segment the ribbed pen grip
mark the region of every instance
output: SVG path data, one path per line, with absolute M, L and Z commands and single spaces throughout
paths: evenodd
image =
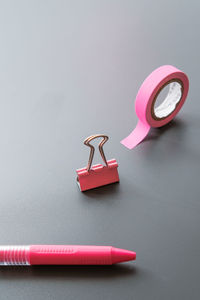
M 0 246 L 0 266 L 15 266 L 22 265 L 20 266 L 30 265 L 30 246 Z
M 99 246 L 65 245 L 30 245 L 30 264 L 33 265 L 108 265 L 112 264 L 111 251 L 111 246 Z

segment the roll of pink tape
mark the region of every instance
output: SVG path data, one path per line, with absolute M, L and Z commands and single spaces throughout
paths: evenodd
M 165 65 L 158 68 L 151 73 L 145 80 L 141 86 L 136 97 L 135 106 L 136 113 L 139 119 L 138 123 L 136 127 L 129 136 L 122 140 L 121 142 L 126 148 L 133 149 L 137 145 L 145 138 L 149 131 L 151 127 L 160 127 L 170 122 L 176 115 L 179 111 L 183 105 L 186 99 L 188 93 L 189 87 L 189 82 L 188 78 L 185 73 L 184 73 L 175 67 L 170 65 Z M 167 85 L 169 85 L 169 91 L 165 99 L 160 105 L 156 107 L 155 103 L 160 92 Z

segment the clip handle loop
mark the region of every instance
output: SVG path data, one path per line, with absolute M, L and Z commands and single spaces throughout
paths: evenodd
M 100 142 L 98 146 L 99 150 L 99 151 L 104 162 L 107 167 L 108 164 L 103 150 L 103 146 L 107 141 L 109 139 L 108 136 L 101 134 L 98 134 L 90 136 L 84 140 L 84 143 L 85 145 L 90 147 L 90 153 L 87 168 L 88 173 L 90 171 L 93 159 L 95 150 L 94 146 L 90 144 L 90 140 L 91 141 L 97 138 L 101 137 L 103 138 L 101 142 Z

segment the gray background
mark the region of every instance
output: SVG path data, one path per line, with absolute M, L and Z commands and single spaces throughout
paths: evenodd
M 199 279 L 200 229 L 199 169 L 200 147 L 199 139 L 200 119 L 199 83 L 200 23 L 199 12 L 200 6 L 199 1 L 110 1 L 106 0 L 98 1 L 0 1 L 0 222 L 1 244 L 96 244 L 109 245 L 137 251 L 137 261 L 111 267 L 58 267 L 0 268 L 0 299 L 199 299 L 200 287 Z M 163 64 L 171 64 L 186 72 L 190 80 L 190 91 L 187 101 L 175 121 L 161 129 L 153 129 L 145 141 L 132 151 L 128 150 L 119 143 L 135 127 L 137 120 L 134 109 L 134 98 L 142 82 L 151 71 Z M 80 192 L 76 184 L 75 170 L 86 165 L 89 153 L 82 140 L 93 133 L 105 133 L 111 137 L 105 148 L 108 160 L 115 157 L 119 164 L 120 183 L 84 193 Z M 94 160 L 100 162 L 98 154 Z

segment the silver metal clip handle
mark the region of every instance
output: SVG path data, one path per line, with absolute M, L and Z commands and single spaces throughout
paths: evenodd
M 90 144 L 91 141 L 97 138 L 101 137 L 103 138 L 101 142 L 100 142 L 98 146 L 99 150 L 99 151 L 104 162 L 107 167 L 108 164 L 103 150 L 103 146 L 107 141 L 109 139 L 108 136 L 102 134 L 98 134 L 90 136 L 84 140 L 84 143 L 85 145 L 90 147 L 90 153 L 87 168 L 88 173 L 91 168 L 92 163 L 94 155 L 95 150 L 94 146 Z

